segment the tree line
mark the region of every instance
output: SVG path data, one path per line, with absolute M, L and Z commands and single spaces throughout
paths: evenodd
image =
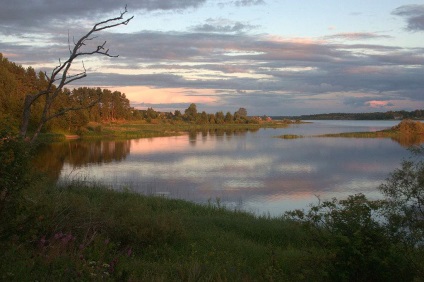
M 204 124 L 247 124 L 258 123 L 262 119 L 255 117 L 248 117 L 246 108 L 240 108 L 233 113 L 229 112 L 224 113 L 223 111 L 219 111 L 215 113 L 208 113 L 205 111 L 198 112 L 196 103 L 191 103 L 188 108 L 181 112 L 180 110 L 176 110 L 173 112 L 162 112 L 156 111 L 152 108 L 148 108 L 147 110 L 140 110 L 140 116 L 148 122 L 152 122 L 154 120 L 159 120 L 172 123 L 179 123 Z
M 305 115 L 286 117 L 277 117 L 280 118 L 285 118 L 307 120 L 383 120 L 406 119 L 424 119 L 424 109 L 419 109 L 412 111 L 407 111 L 403 110 L 399 111 L 375 112 L 369 113 L 327 113 L 321 114 Z
M 42 132 L 77 132 L 90 122 L 104 123 L 117 121 L 142 120 L 149 122 L 163 122 L 176 123 L 180 122 L 198 124 L 235 124 L 258 123 L 261 118 L 248 117 L 246 108 L 241 108 L 233 113 L 220 111 L 213 113 L 207 113 L 203 111 L 198 111 L 196 104 L 192 103 L 184 111 L 164 112 L 157 111 L 152 108 L 145 110 L 139 110 L 131 107 L 129 101 L 124 93 L 100 88 L 81 87 L 73 89 L 64 88 L 58 91 L 58 95 L 48 109 L 49 113 L 60 113 L 66 108 L 73 108 L 78 110 L 68 111 L 59 115 L 45 123 Z M 13 128 L 17 129 L 21 126 L 24 104 L 27 93 L 36 93 L 45 89 L 48 83 L 44 73 L 35 71 L 32 67 L 25 68 L 7 59 L 0 52 L 0 118 L 7 121 Z M 43 114 L 45 98 L 34 102 L 31 111 L 31 116 L 28 122 L 28 131 L 36 131 L 39 120 Z

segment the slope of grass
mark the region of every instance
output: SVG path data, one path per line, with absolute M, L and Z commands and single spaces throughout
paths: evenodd
M 239 211 L 230 211 L 216 204 L 202 206 L 179 200 L 173 200 L 160 197 L 147 197 L 127 191 L 119 192 L 100 187 L 89 187 L 74 183 L 63 187 L 41 185 L 25 192 L 26 205 L 15 222 L 1 231 L 1 249 L 5 251 L 0 256 L 0 267 L 1 279 L 18 281 L 37 280 L 90 279 L 95 277 L 99 279 L 162 280 L 252 280 L 297 280 L 302 277 L 314 277 L 319 274 L 312 271 L 304 266 L 319 264 L 316 260 L 322 252 L 304 245 L 306 235 L 299 226 L 281 219 L 258 217 Z

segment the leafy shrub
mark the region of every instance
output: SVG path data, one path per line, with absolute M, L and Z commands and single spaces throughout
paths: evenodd
M 412 149 L 414 156 L 402 162 L 401 168 L 395 170 L 379 188 L 383 195 L 383 199 L 378 201 L 371 201 L 361 194 L 350 196 L 345 200 L 338 200 L 324 201 L 314 206 L 307 212 L 298 210 L 286 213 L 286 218 L 300 223 L 311 234 L 312 240 L 328 254 L 322 259 L 328 261 L 326 268 L 327 274 L 335 281 L 413 281 L 424 278 L 424 262 L 422 258 L 424 254 L 424 162 L 422 158 L 424 154 L 424 147 L 417 147 Z M 403 128 L 415 123 L 405 122 L 398 127 Z
M 18 136 L 14 128 L 8 125 L 7 120 L 0 122 L 0 224 L 0 234 L 8 228 L 14 217 L 18 215 L 23 206 L 20 200 L 22 196 L 21 191 L 30 184 L 29 162 L 30 158 L 30 149 L 28 144 L 20 138 Z
M 401 168 L 395 170 L 386 181 L 386 182 L 378 187 L 385 197 L 386 203 L 384 207 L 384 215 L 387 221 L 387 228 L 391 235 L 401 241 L 404 247 L 404 251 L 410 260 L 416 271 L 424 279 L 424 264 L 422 257 L 424 254 L 424 163 L 423 159 L 424 153 L 424 147 L 416 147 L 411 149 L 414 154 L 411 158 L 402 162 Z
M 338 200 L 324 201 L 314 206 L 307 212 L 297 210 L 286 213 L 286 217 L 302 223 L 311 235 L 313 239 L 328 255 L 323 259 L 328 262 L 326 268 L 327 273 L 332 281 L 412 281 L 414 274 L 407 260 L 401 253 L 397 243 L 388 233 L 386 227 L 379 216 L 381 210 L 385 202 L 380 201 L 370 201 L 362 193 L 349 197 L 345 200 Z

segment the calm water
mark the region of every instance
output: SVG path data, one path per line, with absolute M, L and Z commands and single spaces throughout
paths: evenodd
M 262 129 L 255 131 L 216 131 L 194 132 L 183 136 L 132 140 L 123 142 L 101 141 L 92 142 L 72 141 L 48 146 L 41 150 L 37 165 L 49 171 L 51 176 L 61 181 L 75 179 L 98 182 L 118 188 L 127 187 L 144 194 L 158 194 L 203 203 L 219 198 L 221 203 L 228 207 L 241 209 L 260 214 L 279 215 L 285 211 L 297 208 L 306 208 L 309 204 L 317 201 L 316 195 L 325 200 L 334 197 L 342 198 L 348 195 L 361 192 L 373 198 L 379 197 L 377 186 L 398 166 L 402 160 L 410 155 L 404 146 L 390 139 L 328 138 L 309 137 L 291 140 L 286 140 L 272 137 L 284 134 L 295 134 L 309 136 L 318 134 L 357 131 L 374 131 L 390 127 L 398 123 L 394 121 L 315 121 L 311 124 L 302 124 L 283 129 Z

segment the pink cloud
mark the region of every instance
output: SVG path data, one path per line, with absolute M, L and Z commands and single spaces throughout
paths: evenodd
M 107 87 L 108 89 L 115 90 L 125 93 L 127 98 L 133 103 L 145 103 L 149 104 L 172 103 L 211 103 L 215 102 L 215 98 L 207 95 L 210 94 L 214 94 L 216 90 L 208 89 L 201 89 L 202 94 L 197 92 L 199 91 L 195 89 L 179 88 L 155 88 L 143 86 L 126 86 L 122 87 Z M 203 95 L 196 96 L 192 96 L 188 97 L 186 93 L 193 92 Z
M 372 108 L 379 108 L 386 107 L 391 105 L 393 104 L 389 101 L 382 101 L 372 100 L 374 101 L 369 101 L 365 103 L 368 106 Z

